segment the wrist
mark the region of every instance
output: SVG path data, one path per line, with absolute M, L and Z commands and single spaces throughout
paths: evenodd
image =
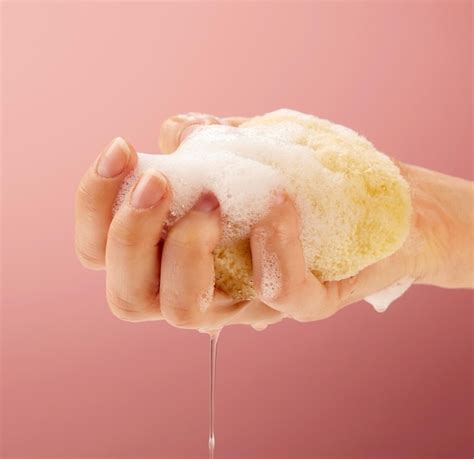
M 474 191 L 472 182 L 415 166 L 399 163 L 400 171 L 409 184 L 411 190 L 413 210 L 410 234 L 406 245 L 409 259 L 410 273 L 417 283 L 429 284 L 447 288 L 472 288 L 473 259 L 472 248 L 473 220 L 473 211 L 472 206 Z

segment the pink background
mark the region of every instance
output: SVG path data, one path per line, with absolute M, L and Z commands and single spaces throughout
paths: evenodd
M 104 298 L 104 274 L 84 270 L 75 259 L 73 248 L 73 194 L 81 175 L 110 138 L 121 134 L 142 151 L 156 151 L 159 124 L 169 115 L 189 111 L 250 115 L 285 106 L 313 113 L 353 127 L 371 139 L 380 149 L 400 159 L 472 179 L 471 109 L 472 9 L 470 2 L 338 3 L 31 3 L 10 2 L 2 4 L 3 176 L 2 458 L 205 458 L 207 453 L 207 336 L 175 329 L 164 323 L 129 324 L 118 321 L 109 313 Z M 225 329 L 221 338 L 217 395 L 217 458 L 469 458 L 473 456 L 472 355 L 473 310 L 471 292 L 414 287 L 385 314 L 376 314 L 367 303 L 354 304 L 327 321 L 308 324 L 284 322 L 260 334 L 245 326 Z

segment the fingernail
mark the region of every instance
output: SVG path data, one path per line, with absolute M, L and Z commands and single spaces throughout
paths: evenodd
M 99 159 L 97 167 L 97 173 L 101 176 L 107 178 L 111 178 L 120 174 L 125 168 L 128 162 L 130 151 L 125 141 L 120 137 L 115 139 L 107 149 L 107 150 L 103 152 Z
M 166 192 L 167 184 L 165 179 L 157 173 L 145 173 L 139 180 L 133 191 L 131 199 L 131 205 L 136 208 L 141 209 L 149 208 L 155 206 L 161 199 Z
M 202 211 L 203 212 L 210 212 L 218 208 L 219 206 L 219 202 L 215 196 L 211 193 L 206 193 L 202 195 L 194 206 L 194 210 Z
M 274 203 L 274 205 L 280 205 L 284 203 L 286 199 L 286 194 L 283 192 L 277 192 L 275 196 L 273 201 Z

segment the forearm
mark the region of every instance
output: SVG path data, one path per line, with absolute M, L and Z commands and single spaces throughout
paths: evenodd
M 408 182 L 412 191 L 413 212 L 412 229 L 411 237 L 417 241 L 413 244 L 416 248 L 412 251 L 416 282 L 448 288 L 473 288 L 474 259 L 473 255 L 474 213 L 474 186 L 472 182 L 415 166 L 406 164 L 399 164 L 402 174 Z

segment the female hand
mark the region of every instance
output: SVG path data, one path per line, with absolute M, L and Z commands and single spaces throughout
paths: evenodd
M 214 287 L 214 270 L 212 254 L 221 234 L 218 202 L 210 195 L 202 196 L 194 208 L 170 230 L 165 240 L 161 242 L 161 233 L 169 206 L 170 192 L 165 177 L 159 174 L 142 176 L 118 212 L 113 216 L 112 209 L 115 198 L 123 180 L 136 164 L 137 156 L 132 146 L 118 137 L 103 153 L 82 179 L 76 197 L 76 247 L 79 258 L 86 267 L 107 270 L 107 301 L 113 313 L 123 320 L 136 321 L 164 319 L 176 327 L 212 330 L 231 324 L 250 324 L 259 330 L 286 317 L 302 321 L 317 320 L 328 317 L 343 307 L 381 290 L 406 276 L 420 282 L 446 286 L 465 286 L 465 276 L 445 275 L 440 267 L 447 262 L 449 233 L 454 229 L 461 238 L 469 228 L 461 211 L 453 214 L 445 211 L 449 204 L 441 205 L 439 195 L 446 196 L 445 188 L 453 189 L 453 179 L 460 193 L 465 193 L 465 181 L 399 163 L 402 173 L 412 186 L 414 213 L 411 234 L 404 246 L 393 255 L 365 269 L 355 276 L 341 281 L 321 283 L 306 267 L 299 238 L 299 222 L 295 207 L 287 196 L 281 195 L 268 214 L 252 229 L 251 242 L 254 282 L 259 300 L 237 302 Z M 171 118 L 163 124 L 160 136 L 161 150 L 170 154 L 197 125 L 222 123 L 238 126 L 245 118 L 219 118 L 194 113 Z M 272 256 L 280 268 L 280 285 L 277 290 L 262 288 L 265 280 L 264 257 Z
M 230 324 L 250 324 L 258 328 L 281 320 L 281 314 L 259 301 L 236 301 L 214 287 L 214 267 L 212 253 L 221 235 L 219 205 L 212 195 L 202 195 L 193 209 L 169 230 L 164 242 L 161 237 L 170 202 L 170 191 L 165 177 L 159 174 L 144 174 L 132 188 L 124 203 L 114 215 L 113 205 L 124 178 L 136 167 L 137 155 L 133 147 L 123 139 L 117 138 L 109 144 L 83 177 L 76 192 L 76 252 L 83 265 L 89 269 L 106 269 L 106 297 L 112 312 L 121 319 L 129 321 L 166 320 L 177 327 L 211 330 Z M 200 115 L 187 115 L 169 119 L 163 125 L 160 138 L 163 152 L 170 153 L 183 138 L 183 130 L 193 124 L 225 122 L 237 126 L 242 119 L 236 118 L 219 119 Z

